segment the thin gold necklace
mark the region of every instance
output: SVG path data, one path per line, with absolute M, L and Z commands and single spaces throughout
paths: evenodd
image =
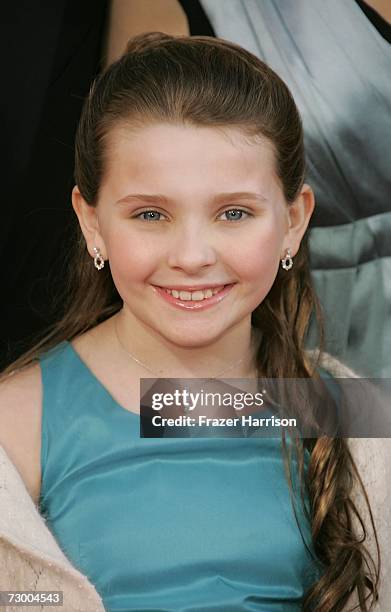
M 117 319 L 118 318 L 114 317 L 114 326 L 117 339 L 121 347 L 128 356 L 141 366 L 157 377 L 161 376 L 162 372 L 157 372 L 153 370 L 148 366 L 142 362 L 126 349 L 119 337 L 117 326 Z M 244 357 L 239 360 L 231 365 L 227 368 L 213 377 L 209 377 L 202 380 L 210 380 L 221 377 L 221 375 L 231 370 L 236 366 L 243 362 Z

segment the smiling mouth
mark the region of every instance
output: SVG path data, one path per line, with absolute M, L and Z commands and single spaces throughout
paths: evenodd
M 183 290 L 170 289 L 161 287 L 161 289 L 169 295 L 173 296 L 174 298 L 186 301 L 201 301 L 205 299 L 210 298 L 218 293 L 224 289 L 228 285 L 221 285 L 213 288 L 192 290 Z
M 228 294 L 234 285 L 235 283 L 224 285 L 218 287 L 210 288 L 205 290 L 189 291 L 169 289 L 152 285 L 155 290 L 165 301 L 180 308 L 191 309 L 202 309 L 220 303 Z

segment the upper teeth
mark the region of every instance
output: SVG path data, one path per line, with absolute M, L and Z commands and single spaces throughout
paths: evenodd
M 168 289 L 165 289 L 167 293 L 171 294 L 173 297 L 178 298 L 182 300 L 190 300 L 199 301 L 208 298 L 220 291 L 225 287 L 221 286 L 212 289 L 198 290 L 193 292 L 187 291 L 180 291 Z

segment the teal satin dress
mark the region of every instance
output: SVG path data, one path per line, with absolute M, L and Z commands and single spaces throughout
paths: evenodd
M 70 343 L 65 341 L 40 357 L 43 386 L 42 446 L 41 455 L 42 479 L 40 510 L 57 541 L 73 565 L 88 577 L 102 597 L 106 610 L 113 612 L 238 612 L 247 611 L 268 612 L 300 610 L 304 591 L 318 578 L 320 567 L 313 554 L 309 526 L 297 505 L 300 527 L 308 548 L 304 543 L 295 519 L 285 477 L 280 438 L 140 438 L 140 416 L 126 410 L 118 404 L 81 359 Z

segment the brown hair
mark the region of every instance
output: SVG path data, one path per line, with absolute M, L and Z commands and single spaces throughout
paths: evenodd
M 130 40 L 125 54 L 97 78 L 85 103 L 77 133 L 75 179 L 82 195 L 89 205 L 96 206 L 105 166 L 105 139 L 111 128 L 121 122 L 134 126 L 157 122 L 186 123 L 197 126 L 237 127 L 249 138 L 267 138 L 274 146 L 277 172 L 288 206 L 298 197 L 304 181 L 305 168 L 302 123 L 296 105 L 286 85 L 269 67 L 249 52 L 228 41 L 206 37 L 173 37 L 157 32 L 137 36 Z M 296 443 L 301 480 L 309 496 L 309 517 L 315 553 L 322 566 L 322 576 L 308 589 L 303 602 L 303 610 L 343 610 L 353 590 L 358 594 L 361 610 L 367 610 L 367 600 L 371 597 L 371 608 L 376 597 L 379 572 L 364 546 L 365 532 L 361 540 L 353 527 L 354 519 L 360 516 L 352 500 L 352 483 L 359 482 L 369 506 L 360 478 L 345 440 L 325 436 Z M 256 357 L 259 371 L 269 378 L 301 378 L 316 377 L 323 350 L 323 329 L 321 309 L 311 282 L 307 237 L 304 236 L 293 267 L 288 273 L 280 268 L 270 292 L 252 314 L 252 324 L 263 332 Z M 28 351 L 6 369 L 4 375 L 28 365 L 41 353 L 92 328 L 122 308 L 122 302 L 111 277 L 108 265 L 98 274 L 91 262 L 82 233 L 78 227 L 74 250 L 69 259 L 69 277 L 63 314 L 55 325 Z M 311 367 L 306 359 L 304 344 L 312 315 L 318 322 L 320 352 Z M 303 470 L 303 449 L 310 451 L 308 471 Z M 57 304 L 64 303 L 64 296 L 60 296 Z

